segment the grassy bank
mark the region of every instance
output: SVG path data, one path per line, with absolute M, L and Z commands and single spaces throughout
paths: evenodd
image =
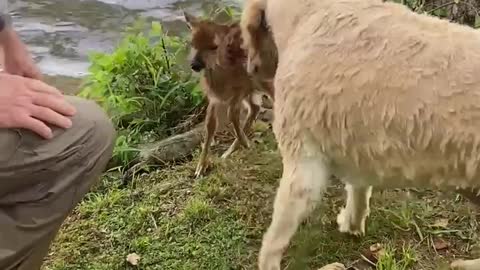
M 255 269 L 255 262 L 262 235 L 270 221 L 273 199 L 282 167 L 273 136 L 268 129 L 256 134 L 257 143 L 252 149 L 240 151 L 224 163 L 215 157 L 210 175 L 196 182 L 192 177 L 197 160 L 143 176 L 126 188 L 120 188 L 114 176 L 105 177 L 80 205 L 63 227 L 49 255 L 45 269 L 93 269 L 97 270 L 138 269 Z M 368 221 L 367 235 L 360 239 L 341 234 L 336 230 L 335 215 L 343 204 L 343 191 L 339 184 L 328 190 L 325 201 L 303 225 L 295 237 L 285 262 L 287 269 L 315 269 L 327 263 L 338 261 L 348 264 L 360 265 L 357 261 L 372 246 L 377 243 L 384 245 L 383 254 L 378 263 L 378 269 L 389 270 L 418 269 L 435 269 L 454 257 L 475 255 L 473 251 L 478 229 L 478 225 L 474 209 L 454 195 L 439 195 L 431 191 L 410 192 L 390 191 L 384 193 L 376 191 L 372 200 L 372 214 Z M 125 259 L 133 252 L 140 257 L 137 266 L 133 266 Z
M 107 173 L 74 211 L 64 224 L 48 255 L 44 270 L 118 270 L 122 269 L 205 270 L 256 269 L 256 260 L 262 237 L 270 222 L 273 200 L 282 170 L 282 165 L 273 135 L 267 127 L 258 123 L 254 146 L 248 150 L 241 150 L 225 161 L 217 158 L 229 145 L 219 145 L 212 155 L 213 167 L 205 178 L 194 180 L 193 176 L 198 156 L 198 148 L 192 161 L 144 174 L 126 186 L 121 186 L 120 173 L 136 156 L 139 144 L 159 140 L 176 133 L 178 126 L 186 122 L 205 106 L 198 85 L 198 78 L 183 68 L 187 42 L 181 38 L 169 36 L 157 22 L 147 34 L 132 28 L 112 54 L 92 54 L 91 76 L 81 95 L 99 102 L 109 113 L 119 133 L 113 159 L 118 169 Z M 456 258 L 480 256 L 477 250 L 479 228 L 477 210 L 455 194 L 446 194 L 425 190 L 391 190 L 383 192 L 375 190 L 371 203 L 372 209 L 367 226 L 367 235 L 359 239 L 337 232 L 336 215 L 344 203 L 343 186 L 337 183 L 326 191 L 324 202 L 301 226 L 286 253 L 284 265 L 287 270 L 316 269 L 328 263 L 341 262 L 356 269 L 400 270 L 415 269 L 446 269 L 446 264 Z M 405 1 L 412 9 L 422 11 L 424 1 Z

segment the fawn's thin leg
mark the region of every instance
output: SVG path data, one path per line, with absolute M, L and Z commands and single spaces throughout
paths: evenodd
M 239 148 L 240 144 L 240 142 L 238 138 L 235 138 L 234 142 L 231 144 L 229 148 L 225 151 L 221 157 L 222 159 L 226 159 L 227 158 L 234 152 Z
M 275 198 L 274 207 L 271 224 L 264 236 L 258 261 L 260 270 L 279 270 L 283 252 L 289 244 L 299 225 L 307 216 L 320 200 L 322 192 L 325 190 L 330 181 L 330 174 L 321 154 L 310 154 L 299 158 L 293 158 L 283 154 L 283 175 Z
M 258 90 L 262 91 L 265 95 L 266 94 L 271 101 L 274 101 L 274 91 L 275 93 L 274 86 L 274 80 L 272 79 L 265 79 L 255 78 L 254 76 L 254 81 L 253 79 L 254 84 Z
M 218 144 L 214 136 L 213 135 L 210 146 L 216 146 Z
M 205 129 L 206 133 L 204 142 L 202 146 L 202 149 L 195 173 L 195 177 L 197 178 L 203 175 L 204 172 L 208 163 L 208 158 L 207 158 L 210 146 L 211 146 L 211 142 L 215 133 L 217 125 L 216 104 L 212 103 L 209 103 L 206 114 L 205 125 Z
M 248 134 L 252 131 L 251 130 L 253 123 L 256 119 L 257 118 L 260 111 L 260 106 L 254 103 L 252 94 L 246 101 L 247 105 L 249 108 L 248 114 L 244 123 L 243 127 L 245 134 L 249 135 Z
M 370 213 L 369 204 L 370 199 L 372 191 L 372 187 L 355 187 L 350 184 L 346 184 L 345 189 L 347 191 L 347 195 L 346 206 L 340 212 L 337 217 L 337 222 L 339 226 L 339 231 L 344 233 L 348 233 L 354 235 L 361 236 L 365 234 L 365 227 L 366 219 Z
M 274 101 L 274 81 L 272 80 L 265 80 L 262 84 L 265 91 L 271 100 Z
M 236 102 L 231 104 L 228 109 L 228 113 L 229 119 L 232 123 L 233 125 L 236 138 L 238 138 L 240 142 L 245 148 L 249 148 L 250 147 L 248 139 L 244 132 L 244 131 L 240 124 L 240 102 Z
M 252 125 L 253 120 L 251 118 L 255 117 L 258 115 L 260 108 L 255 104 L 253 104 L 253 102 L 250 96 L 249 98 L 244 100 L 244 104 L 245 104 L 248 110 L 247 116 L 241 128 L 244 132 L 244 134 L 249 132 L 248 127 Z M 240 140 L 238 134 L 235 129 L 235 134 L 236 136 L 234 141 L 228 149 L 224 153 L 221 158 L 227 158 L 240 147 Z M 235 123 L 233 119 L 232 121 L 234 124 L 234 129 L 235 127 Z M 238 114 L 238 120 L 239 118 L 239 112 Z M 245 137 L 247 138 L 246 134 Z M 248 143 L 248 138 L 247 141 Z

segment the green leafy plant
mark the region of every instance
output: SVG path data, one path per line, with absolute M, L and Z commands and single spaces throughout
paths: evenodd
M 416 255 L 413 249 L 409 246 L 402 246 L 401 254 L 396 254 L 396 249 L 389 244 L 385 249 L 385 251 L 379 259 L 376 265 L 378 270 L 405 270 L 412 269 L 417 260 Z
M 116 164 L 125 165 L 135 157 L 138 151 L 135 147 L 139 143 L 149 141 L 171 135 L 171 130 L 202 104 L 203 96 L 198 86 L 198 82 L 187 69 L 182 69 L 179 63 L 184 55 L 186 48 L 185 41 L 178 37 L 168 36 L 159 22 L 153 22 L 149 30 L 145 31 L 145 22 L 140 20 L 127 30 L 126 35 L 112 53 L 93 53 L 89 56 L 91 61 L 90 74 L 86 86 L 79 95 L 97 101 L 110 115 L 119 133 L 113 158 Z

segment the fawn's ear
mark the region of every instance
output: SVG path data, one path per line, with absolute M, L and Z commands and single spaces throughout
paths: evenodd
M 184 11 L 183 14 L 188 27 L 191 29 L 197 25 L 199 21 L 199 19 L 193 15 L 188 13 Z

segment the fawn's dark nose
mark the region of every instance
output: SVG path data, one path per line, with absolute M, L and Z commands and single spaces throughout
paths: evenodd
M 259 66 L 258 65 L 254 65 L 253 72 L 255 74 L 259 72 Z
M 191 63 L 190 65 L 192 70 L 196 71 L 194 72 L 199 72 L 205 67 L 203 62 L 197 59 L 194 59 Z

